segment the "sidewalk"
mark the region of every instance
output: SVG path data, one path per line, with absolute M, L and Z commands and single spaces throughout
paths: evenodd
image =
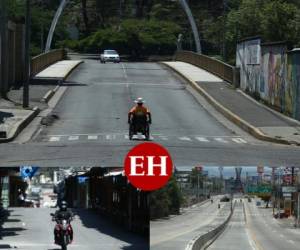
M 252 135 L 259 139 L 276 143 L 300 145 L 300 122 L 283 115 L 256 101 L 244 93 L 240 90 L 234 89 L 234 87 L 208 72 L 190 64 L 178 61 L 176 62 L 165 62 L 163 63 L 174 70 L 189 81 L 194 88 L 201 94 L 220 112 L 230 120 Z
M 24 110 L 22 106 L 23 92 L 23 88 L 12 90 L 7 94 L 8 100 L 2 99 L 0 97 L 0 143 L 12 141 L 21 131 L 23 129 L 38 115 L 39 111 L 48 108 L 48 102 L 55 93 L 59 89 L 59 85 L 55 86 L 47 84 L 49 78 L 56 81 L 56 85 L 67 78 L 67 76 L 83 61 L 64 61 L 58 62 L 50 66 L 35 76 L 39 81 L 39 85 L 30 85 L 29 90 L 29 108 Z

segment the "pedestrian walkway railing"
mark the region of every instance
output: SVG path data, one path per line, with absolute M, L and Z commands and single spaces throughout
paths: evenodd
M 65 58 L 65 53 L 64 49 L 58 49 L 56 50 L 52 50 L 46 53 L 44 53 L 32 58 L 31 61 L 31 76 L 35 76 L 36 74 L 40 72 L 47 67 L 52 64 Z
M 214 58 L 200 54 L 195 53 L 190 51 L 177 51 L 174 57 L 175 60 L 186 62 L 192 64 L 205 70 L 211 73 L 232 84 L 236 87 L 240 86 L 239 85 L 239 68 L 232 66 Z

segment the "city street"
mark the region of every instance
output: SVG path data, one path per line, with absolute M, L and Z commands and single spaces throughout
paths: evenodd
M 221 203 L 221 207 L 222 208 L 218 209 L 218 202 L 220 198 L 219 196 L 215 196 L 213 204 L 209 201 L 199 205 L 195 205 L 187 209 L 185 209 L 181 215 L 172 217 L 168 219 L 163 219 L 152 221 L 150 223 L 150 248 L 155 250 L 168 249 L 174 249 L 183 250 L 188 245 L 189 241 L 202 234 L 204 234 L 208 231 L 214 228 L 224 222 L 229 215 L 230 211 L 229 207 L 230 203 Z
M 56 223 L 51 221 L 50 213 L 54 213 L 55 209 L 41 208 L 9 208 L 11 214 L 6 222 L 4 223 L 2 232 L 0 235 L 0 249 L 7 249 L 42 250 L 57 250 L 61 248 L 54 244 L 53 230 Z M 101 249 L 114 250 L 120 249 L 125 250 L 135 250 L 148 249 L 148 242 L 146 239 L 126 231 L 111 223 L 106 219 L 87 210 L 75 210 L 75 218 L 72 224 L 74 232 L 74 240 L 72 244 L 68 246 L 68 249 L 89 250 Z
M 290 228 L 284 227 L 279 224 L 277 220 L 272 217 L 272 209 L 266 209 L 262 207 L 257 207 L 254 202 L 249 203 L 245 201 L 245 207 L 247 222 L 250 234 L 257 248 L 257 249 L 264 250 L 272 249 L 277 250 L 294 250 L 299 249 L 300 239 L 300 230 L 295 228 Z
M 123 158 L 131 147 L 143 141 L 142 136 L 133 141 L 129 141 L 128 135 L 127 112 L 134 104 L 134 100 L 140 96 L 144 98 L 153 115 L 153 123 L 151 127 L 151 140 L 167 147 L 171 154 L 175 165 L 180 166 L 194 165 L 200 162 L 205 165 L 274 165 L 299 165 L 299 157 L 300 149 L 295 146 L 286 146 L 259 141 L 238 128 L 213 109 L 207 102 L 180 78 L 160 64 L 152 63 L 136 63 L 102 64 L 95 60 L 86 59 L 71 75 L 53 98 L 58 102 L 52 112 L 55 118 L 48 126 L 42 126 L 33 121 L 13 143 L 0 144 L 0 166 L 14 166 L 24 164 L 34 164 L 44 166 L 89 165 L 114 166 L 123 164 Z M 23 138 L 32 138 L 26 143 Z

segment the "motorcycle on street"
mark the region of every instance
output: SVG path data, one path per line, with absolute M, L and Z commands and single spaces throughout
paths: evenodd
M 56 234 L 56 239 L 55 244 L 60 245 L 62 250 L 67 250 L 67 246 L 72 243 L 71 239 L 72 229 L 70 222 L 71 222 L 72 218 L 68 219 L 59 219 L 54 216 L 56 215 L 52 213 L 50 214 L 52 217 L 52 221 L 56 221 L 55 231 L 57 235 Z

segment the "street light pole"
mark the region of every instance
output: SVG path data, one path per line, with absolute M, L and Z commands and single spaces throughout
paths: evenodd
M 25 35 L 25 80 L 23 84 L 23 108 L 28 108 L 29 106 L 29 91 L 30 71 L 30 33 L 31 19 L 30 0 L 26 0 L 26 20 L 25 24 L 26 28 Z
M 202 54 L 202 50 L 201 46 L 200 37 L 196 23 L 191 11 L 191 10 L 186 0 L 179 0 L 179 1 L 185 12 L 187 16 L 191 26 L 193 32 L 196 48 L 197 53 Z

